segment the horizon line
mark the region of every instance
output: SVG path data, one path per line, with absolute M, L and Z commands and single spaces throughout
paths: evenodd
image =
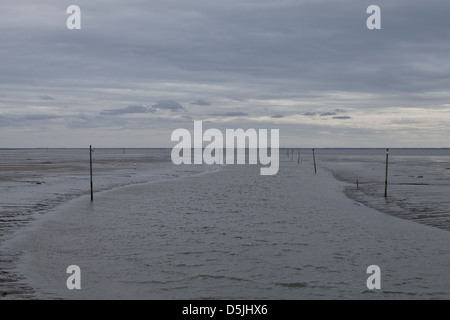
M 450 149 L 450 145 L 449 147 L 279 147 L 280 150 L 293 149 L 354 149 Z M 0 150 L 9 150 L 42 149 L 89 149 L 89 146 L 85 147 L 0 147 Z M 175 147 L 98 147 L 92 146 L 93 148 L 98 149 L 172 149 Z M 270 149 L 270 145 L 266 148 Z M 221 148 L 226 150 L 226 147 Z M 251 149 L 246 147 L 245 149 Z M 195 149 L 194 147 L 190 149 Z

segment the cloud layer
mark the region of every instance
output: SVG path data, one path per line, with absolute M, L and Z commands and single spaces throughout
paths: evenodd
M 414 0 L 376 1 L 382 12 L 382 30 L 366 29 L 366 9 L 372 2 L 356 0 L 278 0 L 225 0 L 81 1 L 82 30 L 70 31 L 66 28 L 66 8 L 73 3 L 65 1 L 25 1 L 3 3 L 0 15 L 0 127 L 2 132 L 1 147 L 68 146 L 78 147 L 93 143 L 111 148 L 117 144 L 135 146 L 171 146 L 170 131 L 179 127 L 191 128 L 193 120 L 204 120 L 210 126 L 220 128 L 255 127 L 280 128 L 281 145 L 312 145 L 327 147 L 352 145 L 364 147 L 384 146 L 387 142 L 400 147 L 448 147 L 450 112 L 450 22 L 447 16 L 450 11 L 450 2 L 437 0 L 425 1 Z
M 179 103 L 173 100 L 160 100 L 162 101 L 158 101 L 156 104 L 152 105 L 152 108 L 162 110 L 168 110 L 172 112 L 174 112 L 185 111 L 184 107 Z
M 134 114 L 138 114 L 150 112 L 155 112 L 154 110 L 147 107 L 145 107 L 141 105 L 129 105 L 128 107 L 119 109 L 113 109 L 105 110 L 100 113 L 103 115 L 115 115 Z

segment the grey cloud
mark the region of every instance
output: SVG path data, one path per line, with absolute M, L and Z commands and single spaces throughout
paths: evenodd
M 107 121 L 107 120 L 95 117 L 91 117 L 93 118 L 87 118 L 83 119 L 79 118 L 74 118 L 67 122 L 67 127 L 71 129 L 75 129 L 96 128 L 121 127 L 125 126 L 127 122 L 124 120 L 120 121 L 116 119 L 120 119 L 118 118 L 114 118 L 117 120 L 113 121 Z
M 134 114 L 139 114 L 151 112 L 155 112 L 155 111 L 147 107 L 140 105 L 129 105 L 128 107 L 119 109 L 111 109 L 105 110 L 100 113 L 103 115 L 115 115 Z
M 324 112 L 319 114 L 321 115 L 319 116 L 333 116 L 337 114 L 334 112 Z
M 210 104 L 210 103 L 202 99 L 199 99 L 193 102 L 191 102 L 191 104 L 203 106 L 209 106 Z
M 56 99 L 48 95 L 42 95 L 38 97 L 42 100 L 54 100 Z
M 9 124 L 9 120 L 7 118 L 0 116 L 0 127 L 5 127 Z
M 61 117 L 57 115 L 47 114 L 28 114 L 30 115 L 25 115 L 18 118 L 19 121 L 35 121 L 50 120 L 57 119 L 61 118 Z
M 155 78 L 220 82 L 230 80 L 229 74 L 245 75 L 257 79 L 285 79 L 282 85 L 297 88 L 300 83 L 307 89 L 335 89 L 355 91 L 396 91 L 416 92 L 428 88 L 448 88 L 449 80 L 444 71 L 432 67 L 434 63 L 447 62 L 449 23 L 444 12 L 449 12 L 450 3 L 442 1 L 399 0 L 389 5 L 389 10 L 383 16 L 383 30 L 369 32 L 365 26 L 366 8 L 358 0 L 305 2 L 301 1 L 272 2 L 250 1 L 243 5 L 241 0 L 209 3 L 201 0 L 195 5 L 190 1 L 171 1 L 151 4 L 136 0 L 129 0 L 126 5 L 117 1 L 108 2 L 113 10 L 104 13 L 100 10 L 86 10 L 90 15 L 89 35 L 82 37 L 67 37 L 66 33 L 33 31 L 37 42 L 43 44 L 37 48 L 25 42 L 18 46 L 13 40 L 1 44 L 14 50 L 3 50 L 0 56 L 8 64 L 2 67 L 0 74 L 13 74 L 12 66 L 26 64 L 14 74 L 14 79 L 25 81 L 41 75 L 49 76 L 65 74 L 81 79 L 89 75 L 94 65 L 99 76 L 119 79 L 122 75 L 137 79 L 149 80 L 149 68 Z M 27 55 L 38 48 L 39 65 Z M 416 63 L 423 60 L 426 70 L 420 70 Z M 89 4 L 87 9 L 98 9 L 97 4 Z M 150 20 L 146 14 L 148 8 L 154 15 Z M 75 71 L 70 62 L 79 62 Z M 124 10 L 128 13 L 122 16 L 116 13 Z M 54 56 L 58 56 L 58 64 L 54 64 Z M 434 59 L 427 60 L 431 51 Z M 116 37 L 104 37 L 113 33 Z M 275 93 L 277 89 L 268 85 Z M 5 75 L 0 81 L 8 80 Z M 25 25 L 32 25 L 33 19 Z M 422 21 L 417 24 L 410 21 Z M 168 21 L 179 21 L 174 24 Z
M 93 128 L 97 126 L 95 124 L 96 122 L 98 127 L 99 122 L 88 119 L 73 119 L 67 123 L 67 127 L 71 129 Z
M 125 118 L 107 116 L 170 110 L 177 117 L 184 106 L 159 102 L 146 110 L 123 108 L 113 112 L 112 105 L 126 106 L 131 101 L 156 101 L 162 97 L 169 97 L 173 89 L 176 93 L 175 99 L 189 99 L 193 105 L 204 106 L 211 101 L 224 102 L 224 109 L 208 108 L 208 114 L 227 110 L 243 110 L 251 114 L 259 112 L 258 100 L 274 100 L 269 115 L 290 114 L 318 115 L 325 110 L 342 116 L 353 113 L 338 108 L 363 110 L 392 105 L 392 112 L 401 115 L 408 112 L 401 109 L 420 107 L 430 110 L 448 103 L 450 82 L 450 18 L 450 1 L 436 0 L 379 0 L 382 11 L 382 30 L 370 31 L 366 28 L 366 7 L 372 3 L 358 0 L 288 0 L 276 1 L 242 0 L 212 1 L 208 0 L 128 1 L 109 0 L 107 8 L 99 1 L 89 1 L 83 4 L 83 31 L 67 33 L 63 12 L 49 0 L 40 0 L 38 6 L 31 0 L 23 0 L 13 4 L 5 3 L 0 11 L 0 38 L 2 42 L 0 53 L 0 83 L 2 98 L 0 104 L 3 116 L 14 106 L 29 105 L 32 99 L 50 100 L 44 94 L 54 94 L 62 105 L 70 105 L 73 111 L 106 115 L 96 120 L 98 125 Z M 428 123 L 441 134 L 428 136 L 446 143 L 448 125 Z M 11 144 L 25 135 L 12 131 L 5 134 Z M 0 122 L 2 126 L 20 119 L 4 117 Z M 30 106 L 20 110 L 25 114 L 32 114 L 37 110 Z M 194 118 L 200 115 L 199 107 L 188 112 Z M 301 100 L 306 109 L 291 107 Z M 245 101 L 245 108 L 239 109 L 236 101 Z M 276 99 L 294 102 L 289 104 L 277 104 Z M 372 113 L 361 113 L 369 121 Z M 62 109 L 46 110 L 58 114 Z M 420 134 L 422 129 L 418 128 L 413 134 Z M 286 127 L 289 134 L 295 127 Z M 161 130 L 170 126 L 164 122 Z M 349 131 L 348 140 L 355 137 Z M 112 144 L 116 133 L 111 133 Z M 55 136 L 59 129 L 55 126 Z
M 98 115 L 77 114 L 67 118 L 66 126 L 71 129 L 96 128 L 126 128 L 137 129 L 148 128 L 149 124 L 148 119 L 144 118 L 136 117 L 131 118 L 121 117 L 113 117 Z
M 390 123 L 397 124 L 402 124 L 400 125 L 407 124 L 419 124 L 423 122 L 423 120 L 414 118 L 412 119 L 404 118 L 399 119 L 391 120 Z
M 279 118 L 284 118 L 285 116 L 280 114 L 277 114 L 272 116 L 270 117 L 276 119 Z
M 54 120 L 62 118 L 61 116 L 52 114 L 47 114 L 41 113 L 43 114 L 28 114 L 24 115 L 12 114 L 4 116 L 0 116 L 0 126 L 5 127 L 20 127 L 29 125 L 30 122 L 34 122 Z
M 348 116 L 334 116 L 333 119 L 344 119 L 342 120 L 348 119 L 352 119 L 352 117 Z
M 227 112 L 225 113 L 220 113 L 208 114 L 211 116 L 229 117 L 239 117 L 243 116 L 244 117 L 249 115 L 247 113 L 239 112 Z
M 165 110 L 170 110 L 171 112 L 186 111 L 184 107 L 179 103 L 173 100 L 160 100 L 154 105 L 152 105 L 152 108 L 156 109 Z

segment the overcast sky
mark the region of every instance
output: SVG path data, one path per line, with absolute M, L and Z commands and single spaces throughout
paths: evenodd
M 205 128 L 231 129 L 248 128 L 280 129 L 280 146 L 292 147 L 450 147 L 450 1 L 396 0 L 271 0 L 66 0 L 16 1 L 2 1 L 0 15 L 0 147 L 85 147 L 90 144 L 100 147 L 172 147 L 175 143 L 170 141 L 171 132 L 177 128 L 193 129 L 193 120 L 203 120 Z M 368 30 L 366 8 L 373 3 L 381 7 L 381 30 Z M 68 30 L 66 9 L 72 3 L 81 7 L 81 30 Z

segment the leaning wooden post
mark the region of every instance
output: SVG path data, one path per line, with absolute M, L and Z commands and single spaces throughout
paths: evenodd
M 317 173 L 316 164 L 315 155 L 315 151 L 316 150 L 312 149 L 313 153 L 314 167 L 315 173 Z
M 90 145 L 90 180 L 91 196 L 91 203 L 93 200 L 93 176 L 92 159 L 92 145 Z
M 389 149 L 386 149 L 386 166 L 385 183 L 385 192 L 384 197 L 387 197 L 387 193 L 388 179 L 388 163 Z

